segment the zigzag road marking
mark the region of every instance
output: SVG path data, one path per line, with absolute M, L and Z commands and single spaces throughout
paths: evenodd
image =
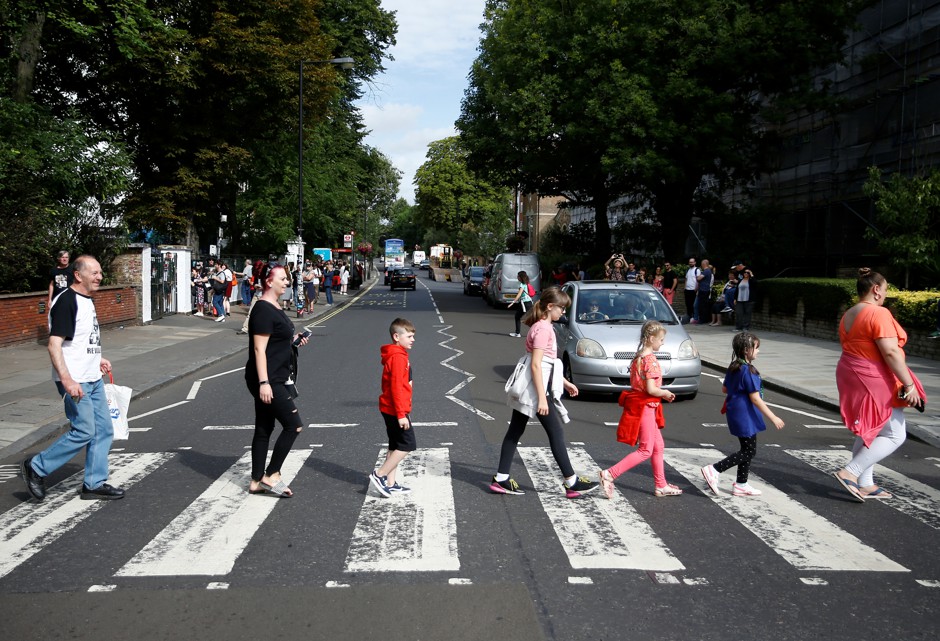
M 455 352 L 455 354 L 440 362 L 441 365 L 458 373 L 466 377 L 466 379 L 444 394 L 446 398 L 486 420 L 495 420 L 493 417 L 465 402 L 455 397 L 455 394 L 475 379 L 474 375 L 458 368 L 450 364 L 450 361 L 457 358 L 465 352 L 446 344 L 458 338 L 456 336 L 446 333 L 445 330 L 450 329 L 453 325 L 446 325 L 437 332 L 450 338 L 439 343 L 440 346 Z

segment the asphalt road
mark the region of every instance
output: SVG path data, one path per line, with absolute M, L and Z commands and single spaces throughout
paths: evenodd
M 855 504 L 826 473 L 846 457 L 850 439 L 835 415 L 770 392 L 766 396 L 788 427 L 762 433 L 750 481 L 766 493 L 755 500 L 706 495 L 697 468 L 736 448 L 722 421 L 719 373 L 706 371 L 698 398 L 666 407 L 666 475 L 686 492 L 677 498 L 655 498 L 648 463 L 620 477 L 613 502 L 598 493 L 580 501 L 564 500 L 541 427 L 530 425 L 512 472 L 527 495 L 499 497 L 486 491 L 509 416 L 502 387 L 524 345 L 510 336 L 513 315 L 463 295 L 459 284 L 431 282 L 421 276 L 416 293 L 376 287 L 348 310 L 316 319 L 310 344 L 302 350 L 299 405 L 306 427 L 285 467 L 295 498 L 247 497 L 247 460 L 253 414 L 242 376 L 244 357 L 235 357 L 134 402 L 131 440 L 115 443 L 111 474 L 128 488 L 127 499 L 112 503 L 80 502 L 73 495 L 79 460 L 49 478 L 53 490 L 41 506 L 28 502 L 21 480 L 8 473 L 19 460 L 0 460 L 0 587 L 5 638 L 251 639 L 262 637 L 426 639 L 853 639 L 936 639 L 940 633 L 940 499 L 936 450 L 910 439 L 890 461 L 884 483 L 899 495 L 892 502 Z M 411 358 L 415 384 L 413 415 L 420 450 L 406 460 L 403 481 L 415 489 L 410 496 L 386 501 L 367 491 L 366 475 L 381 456 L 385 432 L 378 413 L 379 349 L 395 316 L 406 316 L 418 327 Z M 565 428 L 576 469 L 593 475 L 629 452 L 613 438 L 620 409 L 611 397 L 590 396 L 565 401 L 573 420 Z

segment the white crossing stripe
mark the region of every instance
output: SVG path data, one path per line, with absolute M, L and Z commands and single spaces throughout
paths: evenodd
M 456 532 L 456 520 L 449 448 L 428 448 L 410 453 L 399 466 L 396 481 L 412 489 L 411 493 L 384 498 L 374 495 L 374 491 L 368 491 L 355 528 L 345 562 L 345 572 L 446 571 L 454 571 L 460 568 Z M 385 449 L 380 452 L 377 465 L 384 463 Z
M 733 497 L 727 493 L 717 497 L 709 490 L 701 474 L 701 467 L 716 462 L 725 456 L 715 449 L 696 449 L 666 448 L 665 461 L 794 567 L 804 570 L 866 571 L 886 571 L 903 572 L 908 570 L 865 544 L 851 534 L 815 513 L 791 497 L 770 485 L 752 472 L 749 481 L 758 485 L 764 493 L 758 497 Z
M 90 515 L 111 502 L 98 500 L 90 501 L 81 500 L 77 493 L 83 482 L 83 472 L 79 472 L 48 488 L 45 500 L 38 504 L 31 502 L 22 503 L 0 516 L 0 577 L 5 576 L 21 564 L 79 524 Z M 109 483 L 117 487 L 129 488 L 175 455 L 171 453 L 135 453 L 111 455 L 109 459 Z
M 265 495 L 253 496 L 247 492 L 250 477 L 251 453 L 246 453 L 117 572 L 115 576 L 225 575 L 231 571 L 236 561 L 257 531 L 281 499 Z M 284 482 L 289 484 L 313 450 L 295 450 L 288 454 L 281 471 Z
M 879 465 L 875 471 L 877 477 L 876 482 L 892 494 L 894 498 L 881 500 L 886 506 L 890 506 L 932 528 L 940 530 L 940 492 L 925 484 Z M 851 459 L 851 453 L 847 451 L 813 450 L 784 450 L 789 454 L 826 473 L 834 472 L 845 466 Z
M 549 447 L 520 447 L 518 451 L 522 458 L 544 509 L 573 568 L 610 568 L 666 571 L 683 570 L 683 566 L 624 497 L 618 491 L 610 501 L 603 497 L 601 488 L 581 499 L 567 499 L 562 486 L 563 479 Z M 574 469 L 592 474 L 600 468 L 583 448 L 573 447 L 568 451 Z
M 254 430 L 254 425 L 208 425 L 203 427 L 203 431 L 211 431 L 234 430 Z

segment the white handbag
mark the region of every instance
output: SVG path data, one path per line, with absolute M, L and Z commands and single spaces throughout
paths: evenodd
M 504 388 L 509 397 L 516 400 L 520 398 L 527 388 L 531 377 L 526 373 L 526 369 L 530 367 L 530 361 L 531 355 L 527 353 L 519 359 L 512 373 L 506 383 Z
M 114 385 L 113 375 L 109 373 L 110 382 L 104 386 L 113 427 L 113 440 L 127 440 L 129 436 L 128 414 L 130 401 L 133 393 L 133 389 L 125 386 Z

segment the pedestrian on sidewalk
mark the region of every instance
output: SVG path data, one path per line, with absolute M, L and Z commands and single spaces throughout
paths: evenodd
M 252 273 L 251 277 L 252 287 L 252 294 L 249 308 L 241 328 L 236 334 L 244 335 L 248 333 L 250 317 L 256 303 L 260 299 L 263 292 L 262 273 L 266 265 L 265 261 L 259 259 L 255 261 L 252 267 Z
M 508 335 L 512 337 L 521 337 L 521 319 L 531 305 L 533 297 L 535 293 L 534 288 L 530 283 L 530 279 L 525 271 L 519 271 L 516 278 L 519 282 L 519 286 L 516 297 L 509 303 L 508 308 L 517 303 L 520 305 L 516 308 L 514 320 L 515 324 L 515 331 Z
M 671 306 L 673 303 L 676 286 L 678 282 L 678 277 L 670 262 L 664 262 L 663 279 L 663 288 L 662 292 L 664 297 Z
M 81 499 L 122 499 L 125 490 L 108 485 L 109 470 L 108 455 L 113 437 L 113 427 L 101 375 L 111 372 L 111 363 L 102 357 L 100 330 L 92 295 L 99 290 L 103 275 L 100 264 L 93 256 L 81 255 L 73 263 L 73 284 L 54 299 L 48 315 L 49 333 L 48 350 L 53 368 L 53 379 L 64 402 L 65 412 L 70 423 L 69 430 L 45 450 L 25 460 L 21 467 L 28 492 L 37 501 L 43 500 L 46 493 L 44 479 L 69 461 L 81 451 L 85 450 L 84 480 L 80 493 Z
M 340 294 L 344 295 L 348 295 L 348 285 L 350 274 L 349 268 L 344 261 L 340 267 Z
M 70 254 L 68 250 L 61 250 L 56 253 L 56 266 L 50 270 L 50 280 L 48 290 L 47 306 L 46 309 L 51 309 L 54 298 L 71 286 L 74 281 L 73 274 L 73 269 L 69 267 Z
M 333 293 L 332 289 L 333 267 L 332 263 L 328 261 L 323 268 L 323 275 L 322 279 L 323 287 L 326 298 L 326 307 L 331 307 L 333 304 Z
M 579 498 L 597 488 L 597 484 L 574 472 L 565 444 L 563 424 L 570 420 L 560 399 L 564 390 L 573 397 L 578 395 L 578 388 L 563 377 L 561 360 L 557 356 L 557 345 L 552 323 L 558 320 L 571 301 L 569 296 L 559 288 L 553 286 L 544 290 L 524 321 L 530 327 L 525 342 L 529 364 L 523 369 L 524 390 L 517 398 L 509 394 L 508 401 L 513 414 L 502 444 L 497 474 L 492 477 L 490 490 L 495 493 L 519 495 L 525 494 L 509 474 L 514 455 L 530 418 L 537 417 L 548 437 L 552 453 L 564 478 L 563 488 L 567 498 Z
M 608 500 L 614 497 L 614 480 L 643 461 L 651 459 L 654 483 L 654 496 L 661 497 L 682 495 L 682 491 L 679 487 L 666 481 L 664 470 L 664 443 L 661 431 L 665 426 L 661 401 L 672 402 L 676 394 L 662 388 L 662 372 L 655 354 L 665 342 L 666 329 L 659 321 L 646 321 L 641 329 L 641 339 L 635 356 L 630 366 L 630 389 L 621 392 L 619 403 L 624 409 L 618 425 L 617 440 L 632 446 L 639 442 L 639 446 L 615 465 L 599 472 L 599 479 Z
M 839 334 L 843 350 L 836 369 L 836 376 L 841 414 L 845 424 L 856 436 L 852 451 L 853 458 L 845 467 L 834 473 L 837 480 L 856 500 L 893 498 L 891 494 L 876 484 L 873 478 L 873 467 L 895 451 L 906 440 L 906 425 L 903 413 L 905 407 L 923 408 L 927 399 L 922 385 L 907 365 L 903 348 L 907 341 L 907 334 L 883 305 L 889 284 L 883 276 L 866 267 L 860 269 L 857 283 L 858 303 L 846 311 L 840 323 Z
M 225 322 L 224 298 L 227 285 L 221 262 L 211 276 L 212 290 L 213 294 L 212 299 L 212 305 L 216 315 L 215 322 Z
M 698 277 L 702 271 L 697 267 L 695 257 L 690 257 L 688 261 L 688 268 L 685 274 L 684 299 L 686 309 L 687 321 L 691 324 L 697 324 L 699 320 L 698 314 L 695 305 L 698 287 Z
M 294 401 L 297 396 L 295 381 L 297 373 L 297 346 L 307 344 L 307 337 L 301 333 L 295 334 L 293 324 L 279 304 L 279 300 L 288 289 L 290 281 L 284 266 L 264 264 L 261 272 L 262 296 L 251 312 L 248 331 L 249 335 L 248 360 L 245 367 L 245 378 L 247 387 L 254 400 L 255 426 L 251 448 L 252 456 L 250 494 L 270 494 L 284 499 L 294 495 L 281 477 L 281 468 L 297 436 L 302 430 L 303 422 Z M 265 468 L 270 440 L 276 421 L 281 424 L 282 430 L 275 443 L 270 461 Z
M 250 258 L 245 258 L 244 265 L 241 273 L 240 286 L 240 305 L 247 306 L 251 304 L 252 290 L 252 284 L 253 264 Z
M 697 277 L 698 285 L 698 290 L 695 304 L 696 312 L 696 323 L 700 323 L 704 324 L 709 318 L 711 307 L 712 288 L 714 281 L 714 274 L 709 262 L 706 258 L 701 261 L 701 268 Z
M 739 272 L 739 277 L 738 284 L 735 296 L 736 301 L 735 308 L 735 322 L 737 331 L 750 331 L 752 315 L 755 303 L 755 298 L 757 283 L 753 273 L 750 269 L 746 268 Z
M 756 454 L 757 434 L 766 429 L 764 417 L 771 421 L 778 430 L 784 427 L 784 422 L 771 411 L 763 399 L 761 376 L 752 363 L 757 358 L 761 343 L 757 336 L 748 332 L 740 332 L 731 340 L 734 359 L 727 369 L 722 388 L 726 397 L 722 412 L 726 414 L 730 433 L 739 438 L 740 450 L 716 463 L 702 467 L 701 472 L 712 493 L 720 495 L 719 474 L 736 466 L 737 472 L 736 480 L 732 487 L 732 496 L 759 496 L 761 491 L 749 485 L 748 480 L 750 463 Z
M 411 489 L 397 483 L 397 470 L 400 463 L 411 452 L 416 451 L 416 439 L 410 418 L 412 403 L 413 382 L 408 353 L 412 348 L 415 340 L 415 327 L 408 319 L 396 318 L 389 327 L 391 342 L 381 347 L 382 376 L 379 408 L 386 428 L 388 447 L 384 463 L 370 473 L 369 480 L 373 487 L 384 497 L 409 493 Z

